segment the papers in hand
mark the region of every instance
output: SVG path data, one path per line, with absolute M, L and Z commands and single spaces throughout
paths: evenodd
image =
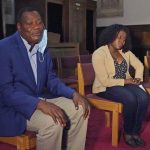
M 145 87 L 144 89 L 143 85 L 139 84 L 141 85 L 138 86 L 146 92 Z

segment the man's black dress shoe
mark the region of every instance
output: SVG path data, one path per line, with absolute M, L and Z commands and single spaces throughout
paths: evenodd
M 145 141 L 138 136 L 133 136 L 133 138 L 135 142 L 138 146 L 145 147 Z
M 126 144 L 134 148 L 138 147 L 138 146 L 136 142 L 132 136 L 130 135 L 125 135 L 124 138 Z

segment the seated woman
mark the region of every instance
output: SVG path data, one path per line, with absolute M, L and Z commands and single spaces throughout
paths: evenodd
M 144 90 L 139 87 L 139 85 L 143 79 L 143 65 L 140 61 L 131 51 L 131 43 L 128 29 L 124 25 L 115 24 L 110 26 L 109 26 L 103 30 L 100 36 L 99 41 L 99 49 L 95 50 L 92 56 L 92 62 L 95 72 L 95 79 L 93 85 L 93 93 L 96 93 L 96 95 L 105 98 L 118 102 L 123 103 L 124 132 L 124 138 L 126 143 L 132 147 L 139 147 L 137 146 L 145 147 L 145 142 L 140 136 L 140 132 L 143 120 L 147 111 L 148 103 L 148 94 Z M 129 67 L 130 65 L 134 67 L 135 71 L 135 78 L 132 78 L 129 73 Z

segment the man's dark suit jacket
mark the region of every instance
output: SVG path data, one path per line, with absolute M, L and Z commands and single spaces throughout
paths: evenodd
M 64 85 L 57 77 L 52 68 L 52 61 L 48 50 L 45 50 L 44 57 L 44 62 L 40 61 L 39 57 L 37 56 L 37 85 L 35 81 L 34 76 L 30 62 L 28 56 L 27 50 L 18 32 L 15 33 L 15 34 L 0 41 L 0 136 L 7 136 L 17 135 L 23 132 L 26 128 L 26 120 L 30 118 L 35 110 L 39 101 L 39 97 L 43 97 L 43 90 L 47 87 L 49 94 L 50 98 L 62 96 L 69 98 L 73 98 L 72 97 L 74 90 Z M 38 51 L 39 56 L 41 55 Z

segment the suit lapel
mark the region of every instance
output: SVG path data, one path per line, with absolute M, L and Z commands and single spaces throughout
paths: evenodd
M 35 87 L 36 85 L 34 75 L 32 69 L 28 55 L 27 50 L 19 34 L 17 32 L 16 38 L 17 37 L 18 46 L 19 50 L 18 53 L 20 53 L 20 57 L 23 59 L 21 59 L 23 63 L 25 68 L 26 68 L 27 73 L 29 74 L 29 78 L 31 79 L 33 84 L 34 84 Z
M 37 86 L 39 90 L 42 74 L 43 70 L 42 69 L 43 67 L 42 66 L 44 62 L 44 56 L 42 56 L 40 52 L 37 51 Z

